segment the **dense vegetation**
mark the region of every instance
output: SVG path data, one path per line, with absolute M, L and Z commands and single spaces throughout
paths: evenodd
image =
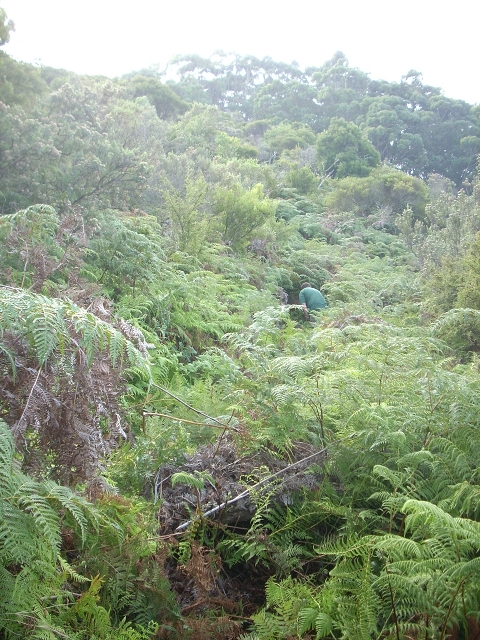
M 333 640 L 478 638 L 480 610 L 480 434 L 480 183 L 477 167 L 480 139 L 480 108 L 444 96 L 439 88 L 423 85 L 419 72 L 409 72 L 398 84 L 371 79 L 338 53 L 321 67 L 301 70 L 298 66 L 219 53 L 207 60 L 194 56 L 173 61 L 165 76 L 149 69 L 114 81 L 19 63 L 0 51 L 0 638 L 91 640 L 328 638 Z M 299 285 L 306 279 L 324 292 L 330 306 L 306 321 L 298 304 Z M 0 45 L 7 41 L 13 26 L 0 8 Z M 244 510 L 231 515 L 237 493 L 243 495 Z M 233 483 L 233 466 L 245 470 Z

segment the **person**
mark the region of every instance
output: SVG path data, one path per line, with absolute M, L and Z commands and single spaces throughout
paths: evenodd
M 324 308 L 327 306 L 327 302 L 321 292 L 317 289 L 311 286 L 309 282 L 304 282 L 301 286 L 301 290 L 299 296 L 299 302 L 303 307 L 303 311 L 306 318 L 310 319 L 309 312 Z

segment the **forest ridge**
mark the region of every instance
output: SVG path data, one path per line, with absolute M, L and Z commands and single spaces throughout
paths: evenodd
M 143 640 L 161 639 L 328 640 L 475 639 L 480 631 L 479 355 L 480 351 L 480 107 L 445 97 L 440 88 L 424 85 L 420 73 L 411 70 L 398 84 L 371 79 L 339 53 L 317 68 L 229 54 L 176 57 L 165 71 L 144 70 L 113 80 L 19 63 L 0 50 L 0 639 Z M 323 291 L 329 307 L 306 318 L 297 300 L 304 281 Z M 7 43 L 13 24 L 0 8 L 0 45 Z

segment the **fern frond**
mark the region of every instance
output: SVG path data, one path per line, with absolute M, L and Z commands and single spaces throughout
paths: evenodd
M 15 451 L 13 439 L 10 431 L 4 421 L 0 418 L 0 498 L 5 499 L 5 496 L 10 495 L 13 490 L 13 467 L 12 469 L 14 455 Z
M 472 514 L 478 518 L 478 515 L 480 511 L 480 487 L 473 485 L 468 482 L 461 482 L 450 487 L 450 495 L 439 502 L 439 506 L 443 509 L 466 516 Z
M 63 557 L 59 555 L 58 560 L 60 566 L 64 573 L 74 580 L 79 583 L 85 583 L 89 581 L 89 578 L 85 577 L 86 576 L 81 575 L 76 571 L 73 568 Z
M 315 620 L 316 640 L 327 637 L 332 631 L 333 627 L 333 620 L 328 614 L 320 612 L 317 616 Z
M 130 363 L 145 366 L 148 362 L 136 347 L 111 325 L 67 300 L 52 299 L 25 291 L 0 286 L 0 331 L 9 330 L 29 338 L 39 364 L 44 364 L 60 344 L 63 350 L 67 344 L 72 344 L 67 324 L 71 325 L 75 332 L 81 336 L 82 345 L 87 355 L 87 359 L 90 364 L 98 351 L 108 349 L 114 365 L 121 353 L 126 352 Z
M 311 607 L 309 608 L 301 609 L 298 615 L 299 629 L 299 633 L 302 634 L 315 628 L 316 621 L 319 615 L 319 611 L 317 607 Z
M 10 369 L 11 369 L 14 382 L 15 382 L 16 378 L 16 370 L 17 372 L 14 356 L 14 354 L 9 350 L 1 344 L 0 345 L 0 351 L 7 359 L 10 365 Z M 0 335 L 2 335 L 1 329 L 0 331 Z
M 37 483 L 33 481 L 27 481 L 22 485 L 12 497 L 18 507 L 28 512 L 32 517 L 36 526 L 41 534 L 50 544 L 56 555 L 60 549 L 61 539 L 59 528 L 59 519 L 58 515 L 52 508 L 48 501 L 38 493 L 39 487 Z
M 322 354 L 307 357 L 303 356 L 293 356 L 276 358 L 272 363 L 273 369 L 294 379 L 295 379 L 301 376 L 310 375 L 316 372 L 325 365 L 325 356 Z
M 448 537 L 453 533 L 463 538 L 478 542 L 480 547 L 480 524 L 473 521 L 462 518 L 455 518 L 436 505 L 429 502 L 409 499 L 403 506 L 403 511 L 408 514 L 405 523 L 406 531 L 415 531 L 417 525 L 426 525 L 436 533 L 443 531 L 444 535 Z
M 50 481 L 45 481 L 44 486 L 46 497 L 50 502 L 54 501 L 58 503 L 57 508 L 61 508 L 71 516 L 76 523 L 80 530 L 82 542 L 85 541 L 87 533 L 87 526 L 91 525 L 94 529 L 98 530 L 99 526 L 98 514 L 91 504 L 84 499 L 67 488 Z M 88 514 L 88 519 L 85 515 Z
M 410 539 L 391 534 L 386 534 L 381 536 L 371 538 L 371 540 L 374 544 L 375 549 L 381 553 L 386 553 L 393 562 L 397 559 L 402 560 L 406 558 L 415 558 L 419 559 L 423 557 L 422 545 Z
M 375 465 L 372 470 L 373 474 L 378 477 L 389 482 L 393 488 L 398 488 L 403 486 L 404 480 L 404 476 L 401 472 L 396 472 L 388 468 L 383 465 Z

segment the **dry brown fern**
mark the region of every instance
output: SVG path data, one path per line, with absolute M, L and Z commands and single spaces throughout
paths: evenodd
M 125 388 L 124 370 L 131 362 L 149 367 L 145 358 L 146 348 L 141 335 L 130 332 L 136 346 L 124 336 L 125 326 L 121 331 L 68 301 L 51 300 L 19 290 L 0 287 L 0 415 L 12 429 L 18 450 L 22 452 L 24 468 L 31 473 L 46 475 L 69 485 L 87 482 L 93 488 L 98 481 L 98 472 L 103 460 L 117 445 L 120 440 L 128 438 L 128 429 L 123 424 L 119 399 Z

